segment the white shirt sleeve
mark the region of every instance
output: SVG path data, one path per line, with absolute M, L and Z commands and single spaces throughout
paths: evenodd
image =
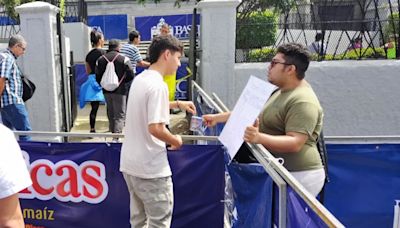
M 169 124 L 169 106 L 168 93 L 168 89 L 166 84 L 158 84 L 153 87 L 149 93 L 147 105 L 148 115 L 148 125 L 154 123 L 162 123 Z
M 24 189 L 32 184 L 30 176 L 20 148 L 11 130 L 10 130 L 0 123 L 0 199 L 13 195 Z

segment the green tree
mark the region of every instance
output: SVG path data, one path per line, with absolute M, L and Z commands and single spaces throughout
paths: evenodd
M 389 37 L 396 35 L 394 34 L 399 34 L 399 14 L 398 12 L 394 12 L 394 13 L 389 15 L 387 19 L 387 24 L 385 25 L 383 30 L 384 34 L 384 40 L 387 41 L 389 40 Z
M 253 12 L 247 15 L 246 19 L 242 19 L 242 21 L 238 21 L 237 24 L 236 47 L 239 49 L 247 49 L 260 48 L 266 46 L 272 45 L 275 41 L 275 37 L 277 29 L 277 15 L 273 11 L 269 10 L 265 10 L 263 11 Z M 238 14 L 238 18 L 242 15 Z
M 6 14 L 11 18 L 17 21 L 19 21 L 19 17 L 16 11 L 15 12 L 15 7 L 19 6 L 19 5 L 31 2 L 33 2 L 36 0 L 0 0 L 0 4 L 4 7 Z M 62 16 L 65 14 L 65 7 L 64 9 L 65 4 L 65 0 L 59 0 L 57 7 L 59 7 L 61 12 L 60 12 Z

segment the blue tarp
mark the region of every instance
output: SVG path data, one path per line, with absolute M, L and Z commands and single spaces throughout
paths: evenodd
M 20 142 L 24 157 L 29 166 L 33 184 L 21 194 L 21 204 L 24 212 L 26 224 L 37 227 L 60 228 L 70 228 L 83 227 L 88 228 L 113 227 L 120 228 L 129 227 L 129 197 L 126 185 L 119 168 L 120 144 L 92 143 L 62 143 Z M 199 227 L 223 227 L 224 169 L 224 149 L 220 146 L 203 146 L 185 145 L 178 151 L 169 152 L 168 156 L 173 174 L 174 190 L 174 208 L 172 224 L 173 228 Z
M 342 145 L 328 144 L 329 173 L 331 181 L 327 186 L 325 198 L 327 208 L 347 227 L 392 227 L 394 211 L 393 207 L 396 200 L 400 199 L 400 144 L 364 144 Z
M 271 227 L 272 191 L 273 182 L 272 180 L 265 171 L 263 167 L 258 164 L 248 165 L 250 164 L 241 164 L 231 163 L 228 167 L 229 173 L 232 181 L 232 185 L 234 192 L 234 202 L 237 212 L 237 218 L 233 224 L 233 228 L 262 227 Z

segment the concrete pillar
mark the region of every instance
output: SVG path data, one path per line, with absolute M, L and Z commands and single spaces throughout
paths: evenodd
M 228 107 L 232 108 L 236 101 L 230 98 L 233 91 L 234 70 L 235 58 L 236 19 L 236 8 L 240 1 L 241 0 L 204 0 L 199 2 L 197 8 L 199 9 L 201 17 L 200 25 L 200 45 L 202 50 L 200 60 L 200 74 L 199 83 L 206 92 L 210 94 L 215 92 Z
M 48 3 L 39 1 L 24 4 L 16 7 L 16 11 L 20 14 L 20 21 L 21 35 L 27 40 L 27 49 L 25 54 L 22 58 L 21 68 L 34 82 L 36 86 L 36 91 L 31 100 L 27 101 L 27 105 L 33 131 L 43 131 L 60 132 L 62 123 L 61 102 L 62 96 L 60 87 L 61 81 L 60 64 L 55 62 L 60 59 L 57 32 L 56 14 L 60 9 Z

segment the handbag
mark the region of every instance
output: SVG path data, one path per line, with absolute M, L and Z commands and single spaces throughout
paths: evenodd
M 36 89 L 36 87 L 34 83 L 26 77 L 25 76 L 21 74 L 22 83 L 23 87 L 23 93 L 22 98 L 24 102 L 30 99 L 33 95 Z

